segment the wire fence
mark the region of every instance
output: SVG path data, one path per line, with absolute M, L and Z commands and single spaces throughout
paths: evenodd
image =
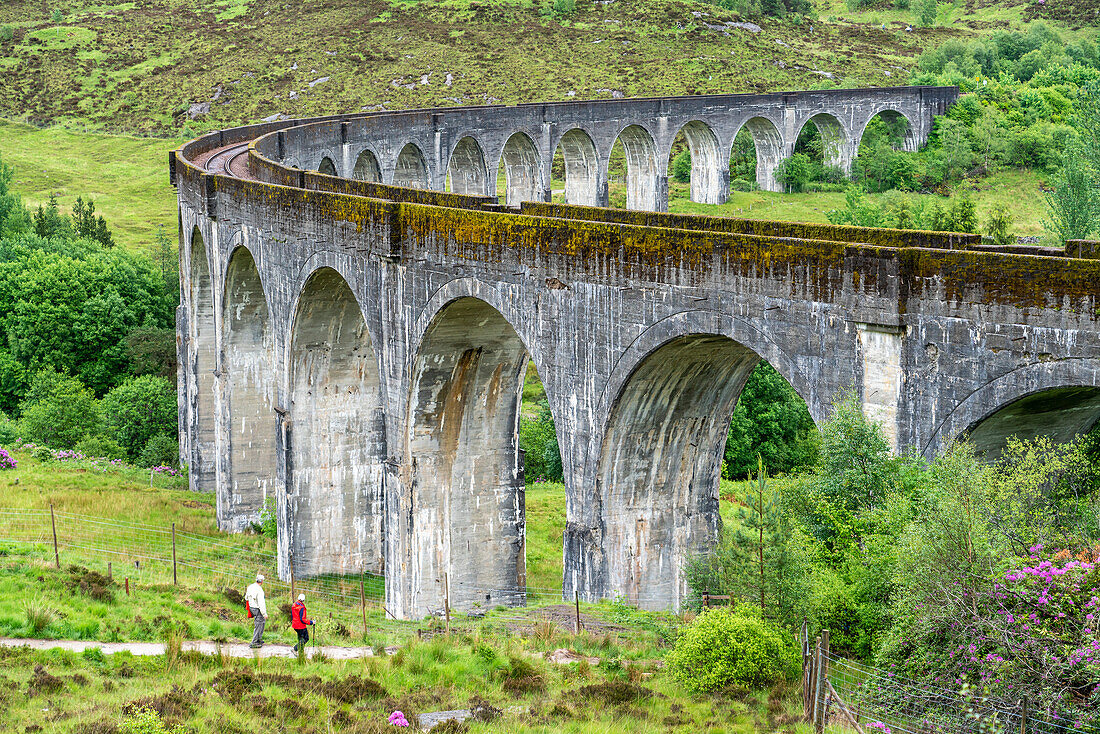
M 423 626 L 426 618 L 431 624 L 461 627 L 486 620 L 508 626 L 555 625 L 564 631 L 585 629 L 611 632 L 674 626 L 679 619 L 671 613 L 641 620 L 632 616 L 638 607 L 658 607 L 668 600 L 648 593 L 629 600 L 612 602 L 598 620 L 593 617 L 597 606 L 586 603 L 584 615 L 579 600 L 564 598 L 561 588 L 530 586 L 506 589 L 453 581 L 446 583 L 447 593 L 435 607 L 423 607 L 420 621 L 398 620 L 385 606 L 385 583 L 382 575 L 366 573 L 282 580 L 276 576 L 277 558 L 268 539 L 254 535 L 219 537 L 184 531 L 171 524 L 164 526 L 43 509 L 0 508 L 0 543 L 24 545 L 38 559 L 65 570 L 71 563 L 102 573 L 117 584 L 166 587 L 175 585 L 221 593 L 227 599 L 237 599 L 258 572 L 266 575 L 264 586 L 269 602 L 289 601 L 302 592 L 341 620 L 342 627 L 352 628 L 352 622 L 361 619 L 364 637 L 379 629 L 407 633 Z M 462 611 L 451 610 L 447 596 L 480 600 Z
M 1099 731 L 1053 713 L 1031 709 L 1026 699 L 1007 701 L 994 699 L 961 685 L 956 691 L 932 684 L 909 679 L 891 672 L 858 663 L 830 652 L 828 631 L 815 641 L 810 641 L 804 626 L 802 635 L 803 655 L 803 699 L 805 717 L 815 725 L 815 732 L 840 729 L 869 734 L 1095 734 Z

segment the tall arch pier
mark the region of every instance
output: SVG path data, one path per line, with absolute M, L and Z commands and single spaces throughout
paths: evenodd
M 280 574 L 384 572 L 388 610 L 401 617 L 420 617 L 443 605 L 521 604 L 526 585 L 524 467 L 517 437 L 523 372 L 532 359 L 545 385 L 566 472 L 565 595 L 592 599 L 622 595 L 645 608 L 675 607 L 685 596 L 681 568 L 689 553 L 711 547 L 719 531 L 717 483 L 729 419 L 750 370 L 763 358 L 785 377 L 820 422 L 838 397 L 853 389 L 899 450 L 913 449 L 928 456 L 966 432 L 989 454 L 1013 434 L 1071 437 L 1100 419 L 1100 261 L 1042 248 L 989 249 L 974 236 L 661 214 L 661 157 L 683 129 L 696 165 L 715 167 L 745 124 L 755 128 L 782 152 L 809 120 L 832 115 L 842 131 L 856 130 L 887 108 L 910 119 L 916 145 L 956 91 L 909 88 L 419 111 L 280 122 L 221 131 L 190 142 L 170 157 L 181 219 L 180 394 L 181 452 L 195 489 L 216 492 L 220 526 L 244 530 L 266 503 L 277 510 Z M 604 209 L 608 152 L 623 135 L 628 168 L 639 174 L 625 210 Z M 565 203 L 548 203 L 549 161 L 560 145 L 566 152 Z M 723 172 L 702 170 L 692 195 L 722 200 Z M 492 172 L 503 171 L 499 199 Z

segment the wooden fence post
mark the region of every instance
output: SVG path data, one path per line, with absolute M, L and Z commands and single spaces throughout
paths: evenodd
M 1020 734 L 1027 734 L 1029 714 L 1029 702 L 1027 697 L 1021 699 L 1020 705 L 1021 709 L 1020 720 Z
M 173 584 L 178 586 L 177 563 L 176 534 L 175 525 L 173 522 L 171 527 L 172 543 L 172 551 L 173 573 Z
M 53 503 L 50 504 L 51 519 L 51 523 L 53 538 L 53 542 L 55 553 L 55 563 L 57 568 L 60 569 L 60 565 L 58 547 L 55 516 Z
M 367 635 L 367 625 L 365 605 L 365 580 L 364 573 L 361 569 L 360 587 L 361 597 L 361 611 L 362 615 L 363 637 L 365 642 Z
M 113 580 L 112 569 L 112 562 L 108 562 L 107 567 L 107 578 L 110 583 Z
M 810 624 L 806 617 L 802 617 L 802 627 L 799 631 L 799 642 L 802 643 L 802 714 L 808 722 L 810 719 L 810 672 L 812 664 L 810 658 Z
M 818 647 L 818 661 L 816 672 L 814 716 L 815 731 L 819 734 L 824 730 L 826 687 L 828 671 L 829 641 L 829 629 L 824 629 Z
M 702 595 L 702 599 L 704 608 L 709 608 L 709 595 L 705 593 Z
M 446 629 L 448 636 L 450 633 L 450 616 L 449 593 L 449 575 L 446 571 L 444 574 L 444 599 L 445 607 Z
M 575 600 L 575 607 L 574 630 L 574 634 L 579 634 L 581 628 L 579 608 L 579 594 L 576 588 L 574 592 Z

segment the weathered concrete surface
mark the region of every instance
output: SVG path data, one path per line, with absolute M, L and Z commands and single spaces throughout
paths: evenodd
M 1100 335 L 1097 324 L 1100 260 L 959 250 L 975 238 L 541 205 L 514 212 L 475 197 L 344 181 L 278 164 L 280 152 L 344 148 L 340 166 L 365 159 L 351 142 L 364 130 L 389 131 L 371 144 L 384 177 L 391 175 L 406 135 L 431 151 L 449 150 L 448 115 L 489 119 L 486 109 L 411 113 L 269 125 L 214 134 L 188 145 L 173 161 L 184 236 L 182 263 L 210 263 L 211 297 L 198 285 L 204 267 L 188 267 L 181 311 L 181 424 L 197 488 L 217 490 L 223 527 L 238 527 L 250 519 L 265 495 L 277 499 L 281 573 L 352 572 L 384 566 L 388 609 L 403 617 L 423 616 L 449 598 L 456 608 L 517 602 L 524 585 L 523 466 L 515 441 L 524 361 L 535 360 L 555 419 L 566 474 L 565 595 L 594 599 L 622 594 L 644 606 L 674 606 L 684 593 L 680 569 L 686 553 L 712 543 L 718 530 L 717 485 L 724 431 L 747 373 L 758 359 L 767 359 L 806 401 L 814 420 L 824 419 L 837 397 L 854 388 L 900 450 L 913 448 L 928 456 L 967 430 L 993 452 L 1013 430 L 1065 437 L 1093 423 L 1100 412 Z M 583 152 L 586 136 L 607 151 L 628 116 L 647 106 L 671 120 L 700 119 L 673 100 L 607 104 L 608 124 L 569 138 Z M 249 168 L 258 181 L 209 174 L 187 161 L 254 137 Z M 489 160 L 498 160 L 514 132 L 472 135 Z M 206 424 L 202 363 L 213 350 L 214 421 Z M 200 463 L 212 429 L 218 459 L 212 476 Z M 524 132 L 543 160 L 552 140 L 535 128 Z M 607 182 L 587 175 L 572 193 L 582 200 Z M 542 108 L 500 109 L 502 115 L 550 116 Z M 423 161 L 433 182 L 440 170 L 435 152 Z M 440 134 L 435 149 L 419 137 L 432 128 Z M 674 131 L 652 137 L 659 151 Z M 1034 394 L 1051 400 L 1012 404 Z

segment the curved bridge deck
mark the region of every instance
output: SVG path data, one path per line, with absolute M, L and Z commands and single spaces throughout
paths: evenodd
M 753 133 L 766 187 L 769 161 L 788 152 L 804 124 L 817 124 L 841 165 L 874 114 L 906 116 L 915 148 L 956 93 L 954 89 L 901 88 L 410 111 L 263 124 L 212 133 L 189 143 L 169 159 L 181 209 L 181 304 L 179 314 L 181 448 L 194 488 L 214 490 L 221 527 L 244 530 L 267 502 L 278 511 L 281 574 L 385 572 L 388 609 L 411 618 L 450 603 L 455 607 L 522 603 L 525 585 L 524 458 L 518 446 L 519 398 L 529 359 L 537 365 L 555 421 L 566 480 L 565 595 L 596 599 L 620 594 L 642 607 L 675 607 L 684 597 L 682 566 L 689 554 L 710 548 L 718 534 L 717 482 L 729 419 L 748 374 L 762 358 L 780 371 L 821 421 L 837 398 L 854 390 L 897 448 L 930 454 L 966 431 L 981 451 L 996 452 L 1010 435 L 1072 437 L 1100 418 L 1099 261 L 1087 247 L 990 250 L 976 236 L 667 214 L 662 164 L 681 130 L 692 151 L 692 197 L 719 202 L 729 185 L 725 162 L 738 130 Z M 617 139 L 627 152 L 627 209 L 605 209 L 609 152 Z M 549 203 L 550 160 L 564 151 L 567 204 Z M 504 201 L 495 197 L 498 166 L 506 179 Z

